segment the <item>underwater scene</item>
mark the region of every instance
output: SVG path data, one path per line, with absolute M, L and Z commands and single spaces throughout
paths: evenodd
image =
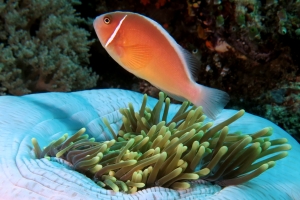
M 0 188 L 0 200 L 55 199 L 71 200 L 141 199 L 145 200 L 186 199 L 227 199 L 248 200 L 257 199 L 300 200 L 300 0 L 107 0 L 0 0 Z

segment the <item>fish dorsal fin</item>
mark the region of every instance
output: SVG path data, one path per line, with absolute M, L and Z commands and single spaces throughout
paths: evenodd
M 198 76 L 198 73 L 200 66 L 201 63 L 200 62 L 194 55 L 187 50 L 182 47 L 178 44 L 178 47 L 182 55 L 183 56 L 187 66 L 188 73 L 192 79 L 196 81 Z
M 152 50 L 148 45 L 140 44 L 136 44 L 138 45 L 123 46 L 124 56 L 122 61 L 126 67 L 127 68 L 128 68 L 131 70 L 133 70 L 146 67 L 149 63 L 153 56 L 152 54 Z

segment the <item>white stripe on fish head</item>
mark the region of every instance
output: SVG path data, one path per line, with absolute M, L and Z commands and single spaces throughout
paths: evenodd
M 114 31 L 108 40 L 105 45 L 105 48 L 112 42 L 120 28 L 123 22 L 127 16 L 126 14 L 120 21 L 118 25 L 115 29 Z

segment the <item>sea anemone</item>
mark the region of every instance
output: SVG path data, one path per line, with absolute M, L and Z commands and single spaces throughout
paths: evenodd
M 125 108 L 130 101 L 137 112 L 141 108 L 143 95 L 132 91 L 116 89 L 100 89 L 66 93 L 58 92 L 43 93 L 20 96 L 0 96 L 0 127 L 1 131 L 0 144 L 0 199 L 11 200 L 38 199 L 42 200 L 53 199 L 75 200 L 116 199 L 123 200 L 136 199 L 151 200 L 156 199 L 160 200 L 167 199 L 204 199 L 208 200 L 225 199 L 300 199 L 300 173 L 299 169 L 300 161 L 299 157 L 300 145 L 285 131 L 275 124 L 263 118 L 245 112 L 243 116 L 228 126 L 231 133 L 236 132 L 253 133 L 266 127 L 272 127 L 273 131 L 270 140 L 286 138 L 293 147 L 285 158 L 276 162 L 276 166 L 257 177 L 241 184 L 224 187 L 200 179 L 189 181 L 190 188 L 185 190 L 176 190 L 158 186 L 143 189 L 133 194 L 128 194 L 124 192 L 118 192 L 100 187 L 91 179 L 73 169 L 69 163 L 63 159 L 54 157 L 37 159 L 32 148 L 32 138 L 36 138 L 41 147 L 46 146 L 52 141 L 57 139 L 65 133 L 75 133 L 84 126 L 89 137 L 94 137 L 97 142 L 113 140 L 112 135 L 101 119 L 106 118 L 113 130 L 117 133 L 122 125 L 122 116 L 118 109 Z M 213 122 L 215 127 L 235 114 L 237 110 L 224 109 Z M 170 104 L 167 120 L 169 123 L 180 107 L 180 105 Z M 148 96 L 147 107 L 153 110 L 158 100 Z M 211 119 L 205 118 L 204 124 L 209 123 Z
M 168 115 L 171 101 L 161 91 L 158 101 L 153 109 L 147 107 L 147 95 L 144 96 L 140 109 L 137 113 L 130 102 L 127 108 L 121 108 L 122 120 L 122 125 L 117 135 L 106 118 L 102 118 L 103 121 L 115 139 L 99 142 L 85 134 L 86 129 L 82 128 L 76 133 L 70 137 L 66 134 L 51 143 L 42 150 L 34 137 L 32 141 L 36 158 L 46 158 L 50 160 L 54 157 L 60 158 L 75 170 L 84 174 L 100 186 L 117 192 L 122 191 L 128 193 L 133 193 L 141 189 L 157 186 L 168 187 L 175 189 L 190 189 L 190 181 L 200 179 L 224 186 L 241 184 L 258 176 L 275 165 L 275 161 L 286 157 L 288 153 L 286 151 L 291 149 L 291 145 L 287 144 L 287 139 L 270 139 L 273 129 L 269 126 L 255 133 L 245 135 L 240 132 L 230 132 L 228 126 L 245 114 L 244 110 L 240 110 L 234 115 L 214 127 L 212 122 L 204 123 L 206 117 L 202 111 L 202 107 L 190 106 L 190 102 L 183 102 L 175 115 L 168 121 Z

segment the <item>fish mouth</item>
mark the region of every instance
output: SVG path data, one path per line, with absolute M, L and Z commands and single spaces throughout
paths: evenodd
M 73 133 L 82 127 L 86 127 L 88 133 L 98 141 L 113 139 L 108 130 L 101 120 L 105 116 L 115 131 L 121 126 L 121 116 L 118 110 L 127 106 L 130 101 L 136 109 L 140 106 L 142 97 L 140 94 L 128 91 L 113 90 L 95 90 L 67 93 L 50 93 L 27 95 L 20 97 L 6 96 L 0 97 L 1 116 L 0 163 L 1 172 L 0 177 L 0 199 L 31 199 L 35 198 L 44 199 L 106 199 L 113 198 L 128 199 L 133 197 L 147 199 L 159 198 L 167 196 L 181 199 L 194 197 L 198 198 L 204 196 L 214 199 L 225 197 L 230 198 L 230 194 L 239 195 L 246 198 L 251 194 L 266 194 L 274 198 L 282 194 L 292 198 L 299 199 L 300 175 L 296 169 L 300 162 L 297 158 L 300 151 L 299 145 L 284 131 L 269 121 L 246 113 L 242 121 L 237 121 L 229 127 L 232 131 L 239 130 L 247 132 L 254 132 L 267 126 L 272 126 L 274 130 L 274 138 L 287 137 L 293 148 L 284 160 L 278 162 L 277 166 L 252 181 L 245 183 L 243 187 L 232 186 L 223 189 L 217 185 L 200 182 L 194 182 L 190 190 L 172 190 L 159 187 L 155 187 L 143 190 L 132 195 L 101 188 L 90 179 L 72 169 L 72 166 L 60 159 L 36 159 L 32 148 L 31 139 L 36 138 L 42 147 L 45 146 L 65 133 Z M 213 123 L 217 124 L 235 113 L 235 110 L 224 110 Z M 148 106 L 153 108 L 157 100 L 149 98 Z M 170 110 L 177 110 L 178 106 L 172 105 Z M 268 185 L 268 190 L 264 189 L 266 181 Z
M 106 41 L 102 41 L 101 37 L 102 39 L 101 30 L 100 32 L 102 25 L 101 25 L 103 22 L 103 16 L 105 15 L 101 15 L 99 16 L 98 16 L 94 19 L 93 24 L 94 29 L 98 38 L 100 42 L 103 47 L 105 46 Z

